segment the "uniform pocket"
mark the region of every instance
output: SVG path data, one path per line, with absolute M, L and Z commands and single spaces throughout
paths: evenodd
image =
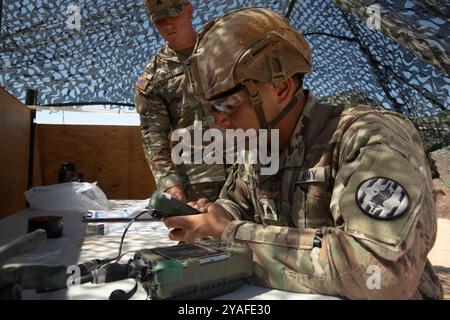
M 317 228 L 325 226 L 329 226 L 333 224 L 332 214 L 330 208 L 331 194 L 327 191 L 326 187 L 326 183 L 316 183 L 308 185 L 307 191 L 305 199 L 305 206 L 306 226 L 309 228 Z

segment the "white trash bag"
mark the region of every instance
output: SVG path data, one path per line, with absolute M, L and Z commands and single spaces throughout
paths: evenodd
M 99 210 L 107 210 L 108 199 L 102 190 L 97 186 L 97 182 L 92 183 L 84 182 L 67 182 L 69 183 L 53 184 L 55 185 L 35 187 L 25 192 L 25 196 L 31 208 L 46 211 L 85 211 L 94 209 Z

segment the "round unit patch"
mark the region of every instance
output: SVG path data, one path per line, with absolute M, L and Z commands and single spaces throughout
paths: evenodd
M 356 194 L 356 201 L 359 207 L 364 213 L 373 218 L 386 220 L 390 220 L 398 217 L 404 214 L 408 210 L 410 203 L 409 197 L 405 189 L 398 183 L 387 178 L 379 177 L 374 177 L 362 182 L 358 188 Z

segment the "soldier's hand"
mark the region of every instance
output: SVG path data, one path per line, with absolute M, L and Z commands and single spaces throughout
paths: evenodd
M 218 204 L 212 203 L 207 204 L 207 213 L 202 214 L 183 216 L 177 216 L 162 219 L 167 227 L 173 229 L 169 234 L 170 240 L 183 241 L 188 243 L 192 243 L 197 239 L 208 236 L 211 236 L 216 239 L 220 239 L 221 236 L 224 230 L 229 224 L 230 220 L 223 207 Z
M 187 204 L 196 209 L 202 213 L 206 213 L 208 209 L 209 206 L 213 204 L 213 202 L 208 202 L 210 201 L 206 198 L 201 198 L 195 201 L 189 202 Z
M 183 202 L 186 202 L 187 200 L 184 191 L 182 187 L 177 185 L 178 186 L 174 186 L 165 190 L 164 192 L 179 200 Z

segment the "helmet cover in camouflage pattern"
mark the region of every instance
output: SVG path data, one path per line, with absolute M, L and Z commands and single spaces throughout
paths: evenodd
M 188 69 L 196 94 L 206 100 L 210 100 L 225 92 L 235 88 L 247 80 L 252 80 L 267 83 L 277 84 L 291 77 L 295 74 L 305 74 L 310 71 L 312 62 L 311 52 L 308 44 L 303 36 L 289 24 L 288 20 L 271 10 L 263 8 L 247 8 L 230 12 L 219 19 L 206 25 L 199 37 L 194 53 L 189 60 L 190 65 Z
M 145 0 L 145 4 L 149 12 L 152 24 L 159 19 L 170 16 L 172 17 L 181 14 L 182 10 L 182 4 L 189 3 L 189 1 L 183 0 Z

